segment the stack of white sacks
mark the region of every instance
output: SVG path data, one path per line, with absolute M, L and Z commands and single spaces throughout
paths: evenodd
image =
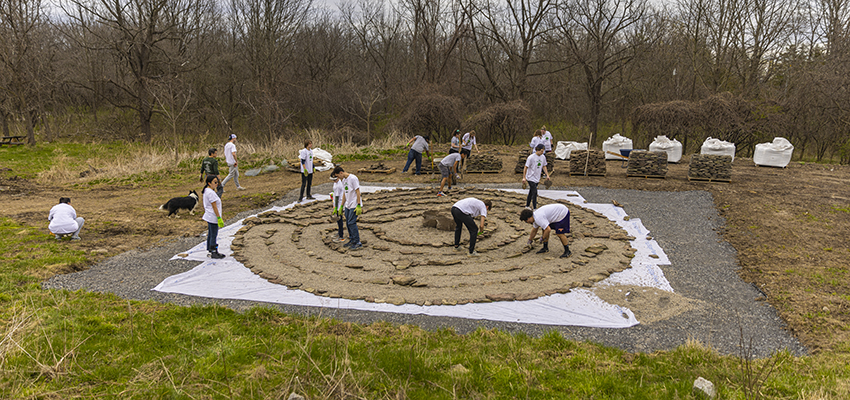
M 677 163 L 681 160 L 683 149 L 682 145 L 677 139 L 670 140 L 664 135 L 656 137 L 654 141 L 649 146 L 649 151 L 663 151 L 667 153 L 667 161 L 671 163 Z
M 755 150 L 753 158 L 754 163 L 759 166 L 763 166 L 786 167 L 789 163 L 792 157 L 794 146 L 786 139 L 781 137 L 777 137 L 770 143 L 763 143 L 755 145 Z
M 555 151 L 555 154 L 557 158 L 566 160 L 570 159 L 570 155 L 572 151 L 579 150 L 587 150 L 588 145 L 586 141 L 582 143 L 571 141 L 558 141 Z
M 732 157 L 732 161 L 734 161 L 735 154 L 736 150 L 735 144 L 725 141 L 708 137 L 704 142 L 701 148 L 701 154 L 714 155 L 728 155 Z
M 605 152 L 605 160 L 620 160 L 624 159 L 613 154 L 621 154 L 620 151 L 622 149 L 633 149 L 633 144 L 632 140 L 623 136 L 619 134 L 615 134 L 603 142 L 602 150 Z

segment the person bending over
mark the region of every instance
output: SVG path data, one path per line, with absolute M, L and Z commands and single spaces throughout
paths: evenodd
M 72 240 L 80 240 L 79 234 L 85 222 L 84 218 L 78 217 L 74 208 L 70 205 L 71 199 L 66 197 L 61 197 L 57 205 L 53 206 L 49 212 L 48 221 L 50 221 L 48 228 L 51 233 L 55 235 L 56 240 L 60 240 L 64 235 L 72 234 Z
M 553 229 L 564 247 L 564 251 L 560 258 L 566 258 L 570 256 L 569 241 L 566 234 L 570 233 L 570 213 L 568 207 L 562 204 L 552 204 L 543 206 L 536 210 L 524 209 L 520 214 L 520 220 L 532 225 L 532 229 L 527 243 L 531 245 L 537 233 L 538 229 L 544 229 L 540 239 L 543 246 L 537 253 L 539 254 L 549 252 L 548 243 L 550 234 Z
M 457 172 L 458 166 L 461 160 L 461 153 L 454 153 L 448 155 L 441 160 L 439 167 L 441 174 L 441 183 L 437 196 L 445 196 L 443 189 L 448 182 L 448 189 L 451 189 L 452 182 L 451 180 L 452 176 L 459 178 Z
M 455 251 L 460 251 L 460 242 L 463 225 L 465 225 L 470 235 L 468 257 L 477 257 L 480 255 L 475 250 L 477 238 L 482 232 L 485 226 L 487 213 L 492 209 L 492 201 L 488 199 L 482 201 L 476 198 L 470 197 L 459 201 L 454 204 L 451 211 L 454 221 L 456 225 L 454 243 Z M 475 223 L 474 218 L 480 216 L 480 229 Z
M 403 169 L 403 173 L 407 172 L 412 162 L 415 160 L 415 175 L 420 175 L 421 172 L 422 156 L 423 151 L 427 154 L 429 159 L 431 158 L 431 154 L 429 150 L 429 143 L 430 139 L 429 135 L 420 136 L 416 134 L 407 144 L 410 148 L 407 161 Z

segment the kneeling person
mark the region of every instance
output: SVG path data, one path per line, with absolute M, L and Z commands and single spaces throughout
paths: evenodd
M 451 210 L 452 216 L 456 225 L 455 232 L 454 246 L 456 250 L 460 250 L 460 241 L 462 230 L 462 226 L 465 225 L 470 234 L 469 247 L 469 256 L 474 257 L 479 256 L 479 253 L 475 252 L 475 248 L 477 237 L 480 233 L 479 228 L 475 223 L 474 218 L 480 216 L 480 229 L 483 230 L 488 212 L 492 208 L 492 203 L 490 199 L 482 201 L 471 197 L 459 201 L 454 204 Z
M 525 208 L 520 214 L 520 220 L 533 225 L 528 242 L 530 245 L 536 236 L 538 229 L 544 229 L 540 239 L 544 246 L 537 253 L 545 253 L 549 251 L 548 242 L 551 232 L 553 229 L 564 247 L 564 252 L 559 258 L 566 258 L 570 256 L 571 252 L 569 248 L 569 240 L 565 235 L 570 232 L 570 213 L 568 207 L 562 204 L 549 204 L 541 207 L 534 211 Z

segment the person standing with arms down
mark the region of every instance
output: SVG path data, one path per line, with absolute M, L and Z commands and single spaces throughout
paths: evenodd
M 299 203 L 303 200 L 305 192 L 305 186 L 307 195 L 306 199 L 313 200 L 314 198 L 311 194 L 311 189 L 313 176 L 315 169 L 313 162 L 312 141 L 308 139 L 304 141 L 305 148 L 299 151 L 299 155 L 302 175 L 300 192 L 298 201 Z
M 454 204 L 451 211 L 454 221 L 456 225 L 454 243 L 455 251 L 460 251 L 460 241 L 463 227 L 465 225 L 470 235 L 468 257 L 477 257 L 481 255 L 475 251 L 477 238 L 482 232 L 485 226 L 487 213 L 492 209 L 492 201 L 488 199 L 483 201 L 470 197 L 459 201 Z M 474 218 L 480 216 L 480 227 L 476 226 Z
M 448 155 L 442 159 L 438 165 L 441 173 L 441 181 L 439 190 L 437 196 L 443 196 L 447 195 L 443 191 L 444 186 L 448 183 L 448 189 L 451 189 L 452 184 L 451 182 L 452 176 L 458 177 L 457 171 L 461 158 L 461 154 L 457 153 L 453 153 Z
M 341 166 L 337 166 L 332 173 L 343 180 L 343 190 L 342 205 L 349 235 L 349 241 L 342 246 L 355 250 L 362 248 L 362 244 L 359 235 L 359 230 L 357 226 L 357 217 L 362 214 L 362 199 L 360 189 L 359 180 L 355 175 L 345 172 Z
M 200 182 L 204 182 L 206 176 L 213 175 L 220 179 L 219 176 L 219 167 L 217 157 L 217 148 L 210 148 L 208 151 L 208 156 L 202 161 L 201 170 Z M 220 198 L 223 193 L 223 186 L 218 184 L 217 194 Z
M 456 129 L 453 133 L 452 135 L 450 149 L 448 153 L 449 154 L 455 153 L 459 153 L 461 148 L 460 145 L 461 144 L 460 139 L 460 130 Z
M 551 133 L 547 129 L 545 125 L 540 128 L 542 143 L 544 144 L 545 148 L 545 153 L 552 151 L 553 141 L 553 137 Z
M 533 152 L 534 151 L 535 151 L 538 144 L 543 144 L 542 131 L 543 130 L 536 130 L 530 142 L 530 146 Z
M 48 228 L 51 233 L 55 235 L 55 240 L 61 240 L 63 235 L 73 234 L 71 240 L 80 240 L 79 235 L 85 221 L 83 217 L 78 217 L 74 208 L 70 205 L 71 199 L 66 197 L 61 197 L 57 205 L 53 206 L 49 212 L 48 221 L 50 221 Z
M 221 199 L 217 196 L 216 189 L 219 184 L 218 178 L 213 175 L 208 175 L 205 180 L 205 186 L 202 192 L 203 197 L 204 213 L 202 218 L 208 225 L 207 249 L 210 258 L 217 259 L 225 258 L 225 255 L 218 253 L 217 237 L 219 229 L 224 227 Z
M 220 184 L 222 188 L 222 193 L 225 186 L 232 178 L 238 190 L 244 190 L 246 189 L 239 184 L 239 179 L 238 162 L 236 154 L 237 150 L 235 144 L 237 136 L 234 134 L 230 134 L 228 141 L 224 148 L 224 153 L 226 162 L 229 168 L 229 173 Z
M 525 164 L 523 171 L 523 186 L 528 185 L 529 189 L 526 204 L 526 209 L 533 205 L 533 209 L 537 208 L 538 185 L 542 175 L 545 171 L 546 178 L 550 179 L 547 167 L 547 161 L 544 152 L 544 144 L 538 144 L 534 154 L 529 155 Z
M 423 136 L 415 135 L 407 144 L 410 148 L 407 161 L 403 169 L 402 173 L 406 173 L 412 163 L 415 159 L 415 175 L 420 175 L 422 162 L 422 153 L 425 152 L 430 160 L 431 156 L 429 146 L 430 138 L 428 134 Z
M 334 182 L 332 195 L 333 207 L 332 216 L 337 216 L 338 234 L 333 239 L 334 242 L 341 242 L 344 240 L 343 219 L 342 201 L 344 190 L 344 185 L 340 177 L 332 172 L 331 178 Z
M 462 168 L 465 164 L 465 159 L 471 155 L 471 150 L 473 146 L 475 147 L 477 154 L 481 154 L 479 148 L 478 150 L 475 130 L 472 130 L 464 135 L 461 142 L 461 148 L 460 152 L 462 156 L 461 162 L 460 164 Z
M 541 207 L 534 211 L 527 209 L 522 210 L 519 217 L 523 221 L 532 225 L 532 229 L 527 243 L 531 246 L 539 228 L 544 230 L 540 238 L 543 246 L 536 254 L 549 253 L 548 240 L 553 229 L 564 247 L 564 252 L 559 258 L 565 258 L 570 257 L 569 241 L 565 234 L 570 233 L 570 213 L 568 207 L 563 204 L 549 204 Z

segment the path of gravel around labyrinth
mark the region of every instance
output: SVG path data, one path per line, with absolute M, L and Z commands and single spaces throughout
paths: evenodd
M 492 189 L 465 188 L 453 191 L 453 199 L 434 197 L 431 190 L 421 188 L 389 190 L 363 194 L 366 212 L 357 220 L 364 249 L 350 250 L 333 241 L 338 226 L 328 216 L 328 201 L 313 202 L 278 211 L 269 211 L 246 219 L 231 245 L 236 259 L 267 281 L 321 296 L 380 303 L 430 305 L 451 305 L 500 301 L 528 300 L 557 293 L 566 293 L 577 287 L 591 287 L 611 274 L 628 268 L 635 252 L 628 241 L 635 240 L 612 221 L 599 213 L 562 200 L 540 199 L 542 205 L 560 202 L 570 205 L 572 228 L 572 257 L 561 259 L 562 246 L 554 235 L 550 239 L 551 253 L 539 254 L 525 243 L 532 226 L 520 221 L 517 214 L 525 204 L 525 195 Z M 462 252 L 453 248 L 454 232 L 423 225 L 423 213 L 430 210 L 441 213 L 448 218 L 452 203 L 466 197 L 493 200 L 493 207 L 488 216 L 486 227 L 476 246 L 481 258 L 468 258 L 466 248 L 468 233 L 464 227 Z

